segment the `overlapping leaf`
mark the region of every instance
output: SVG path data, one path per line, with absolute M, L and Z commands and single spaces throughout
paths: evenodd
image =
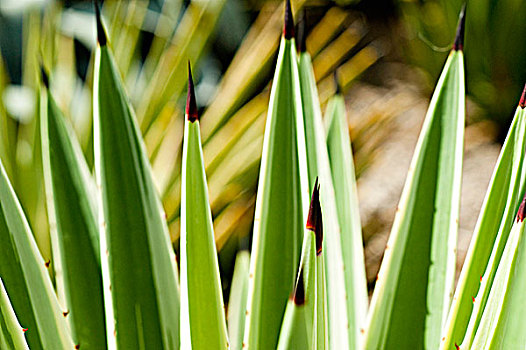
M 462 13 L 457 38 L 433 94 L 411 164 L 377 281 L 368 318 L 368 326 L 364 345 L 366 349 L 392 349 L 413 348 L 436 349 L 439 345 L 442 328 L 445 322 L 453 290 L 456 258 L 455 254 L 459 214 L 465 108 L 465 89 L 462 45 L 463 27 Z
M 29 348 L 25 339 L 23 329 L 19 323 L 3 284 L 2 280 L 0 278 L 0 348 L 5 349 L 24 350 Z
M 319 343 L 317 337 L 319 333 L 317 329 L 318 318 L 317 314 L 318 310 L 318 305 L 324 303 L 323 295 L 318 295 L 318 272 L 317 274 L 318 261 L 323 261 L 322 249 L 323 235 L 323 225 L 319 194 L 319 186 L 316 180 L 313 191 L 303 242 L 300 264 L 294 290 L 288 302 L 285 313 L 282 325 L 277 349 L 285 350 L 290 349 L 318 349 L 318 343 L 325 344 L 325 336 L 321 339 Z M 326 326 L 321 322 L 322 329 Z M 324 281 L 319 281 L 323 285 Z
M 73 349 L 73 344 L 69 330 L 63 316 L 46 268 L 21 207 L 8 179 L 2 163 L 0 161 L 0 245 L 2 249 L 0 256 L 0 275 L 19 321 L 27 331 L 25 335 L 29 346 L 33 349 Z
M 524 236 L 526 200 L 524 200 L 517 214 L 517 219 L 512 228 L 506 243 L 489 295 L 487 302 L 470 349 L 485 349 L 489 350 L 498 349 L 522 349 L 526 347 L 526 336 L 524 318 L 526 310 L 526 304 L 524 298 L 524 291 L 526 287 L 526 241 Z
M 228 331 L 230 342 L 231 350 L 240 350 L 242 349 L 246 315 L 245 316 L 248 290 L 248 283 L 250 256 L 249 252 L 245 250 L 242 250 L 237 253 L 232 279 L 227 316 L 228 327 Z
M 322 189 L 321 196 L 321 203 L 323 210 L 326 236 L 324 254 L 326 262 L 328 318 L 328 336 L 331 347 L 356 349 L 358 345 L 359 331 L 364 325 L 368 301 L 367 295 L 363 254 L 363 245 L 361 241 L 361 231 L 358 224 L 358 231 L 354 232 L 341 229 L 338 219 L 339 208 L 337 207 L 335 190 L 333 186 L 333 177 L 330 164 L 320 106 L 310 56 L 307 52 L 301 52 L 299 59 L 300 82 L 302 97 L 309 179 L 312 186 L 315 179 L 318 175 Z M 354 246 L 353 237 L 356 233 L 360 241 L 357 247 Z
M 283 316 L 288 298 L 294 286 L 301 250 L 304 217 L 308 203 L 308 191 L 306 161 L 299 81 L 295 44 L 290 31 L 290 22 L 285 26 L 288 30 L 281 41 L 276 70 L 273 82 L 266 124 L 256 204 L 252 252 L 251 259 L 245 343 L 249 348 L 266 349 L 276 349 Z M 290 9 L 287 13 L 291 22 Z
M 141 348 L 164 349 L 179 348 L 179 292 L 175 256 L 172 249 L 163 210 L 153 182 L 150 166 L 133 112 L 129 104 L 107 42 L 99 16 L 98 27 L 99 45 L 96 52 L 94 90 L 95 165 L 98 184 L 101 190 L 100 207 L 102 270 L 109 346 L 128 349 Z
M 329 155 L 332 178 L 335 190 L 334 192 L 341 239 L 342 252 L 345 266 L 346 289 L 349 294 L 348 301 L 352 305 L 348 305 L 349 320 L 352 325 L 352 345 L 357 349 L 359 335 L 365 326 L 368 303 L 368 299 L 365 272 L 362 234 L 358 204 L 357 192 L 352 153 L 343 95 L 337 94 L 329 100 L 326 113 L 327 137 L 327 146 Z
M 503 146 L 492 177 L 460 276 L 458 284 L 444 331 L 444 335 L 441 344 L 441 349 L 455 349 L 455 343 L 463 348 L 469 348 L 477 330 L 496 271 L 512 226 L 514 216 L 524 189 L 525 170 L 524 162 L 526 139 L 526 114 L 523 107 L 519 106 L 516 112 L 505 142 Z
M 96 195 L 95 185 L 74 134 L 65 121 L 51 93 L 47 90 L 41 98 L 41 125 L 43 160 L 48 209 L 55 258 L 54 263 L 59 293 L 64 296 L 74 341 L 87 349 L 100 349 L 105 347 L 106 339 L 100 258 L 99 236 L 96 218 Z
M 189 68 L 189 81 L 185 128 L 185 137 L 183 147 L 181 233 L 181 348 L 186 349 L 225 349 L 229 348 L 218 263 L 204 166 L 197 110 L 191 73 Z
M 301 264 L 299 268 L 297 281 L 296 282 L 294 292 L 288 302 L 284 316 L 277 349 L 282 350 L 296 350 L 312 349 L 316 342 L 316 334 L 315 330 L 316 324 L 315 304 L 316 292 L 316 275 L 315 252 L 315 238 L 313 232 L 307 232 L 304 241 L 304 247 Z

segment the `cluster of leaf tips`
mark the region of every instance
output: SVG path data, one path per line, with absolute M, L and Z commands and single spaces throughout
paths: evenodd
M 0 176 L 0 241 L 4 253 L 0 256 L 0 348 L 5 349 L 60 349 L 391 349 L 414 348 L 437 349 L 512 349 L 526 346 L 523 317 L 526 307 L 521 293 L 526 287 L 526 243 L 523 239 L 526 198 L 519 204 L 525 191 L 526 87 L 495 169 L 454 297 L 454 284 L 465 112 L 463 46 L 465 7 L 461 12 L 456 38 L 430 103 L 413 158 L 370 306 L 368 302 L 355 178 L 343 96 L 336 94 L 329 102 L 323 119 L 309 53 L 302 38 L 297 51 L 291 5 L 286 1 L 285 22 L 269 104 L 260 171 L 251 255 L 244 251 L 238 254 L 228 307 L 225 313 L 201 142 L 200 125 L 191 70 L 188 63 L 188 88 L 182 161 L 180 271 L 168 233 L 165 214 L 156 189 L 140 131 L 115 64 L 99 10 L 96 4 L 98 48 L 96 52 L 93 107 L 94 113 L 95 179 L 91 174 L 75 136 L 53 98 L 44 67 L 39 101 L 44 175 L 53 246 L 56 289 L 52 284 L 47 269 L 51 265 L 42 259 L 20 205 L 2 165 Z M 304 28 L 300 28 L 299 37 L 304 38 Z

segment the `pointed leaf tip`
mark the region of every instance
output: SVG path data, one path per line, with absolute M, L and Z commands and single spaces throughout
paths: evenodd
M 340 95 L 342 94 L 341 87 L 339 83 L 338 72 L 338 70 L 334 70 L 333 74 L 333 78 L 335 86 L 335 95 Z
M 455 39 L 452 50 L 457 51 L 462 51 L 463 49 L 464 41 L 465 23 L 466 5 L 464 2 L 464 4 L 459 15 L 459 21 L 456 33 Z
M 314 232 L 316 239 L 316 252 L 318 257 L 322 251 L 323 233 L 323 228 L 321 207 L 319 197 L 319 187 L 318 178 L 316 178 L 311 200 L 307 221 L 306 228 Z
M 289 40 L 293 38 L 295 34 L 294 22 L 291 7 L 290 0 L 286 0 L 285 7 L 285 15 L 283 33 L 284 37 Z
M 523 222 L 525 217 L 526 217 L 526 193 L 519 207 L 517 214 L 517 222 Z
M 41 77 L 42 84 L 47 88 L 49 88 L 49 78 L 47 72 L 46 72 L 44 67 L 41 63 L 40 65 Z
M 191 66 L 189 60 L 188 62 L 188 87 L 186 107 L 186 114 L 187 118 L 190 122 L 194 122 L 198 119 L 198 115 L 195 95 L 193 79 L 192 78 Z
M 301 267 L 300 270 L 297 282 L 295 287 L 293 299 L 294 303 L 298 306 L 300 306 L 305 304 L 305 290 L 303 274 L 304 274 L 303 267 Z
M 296 37 L 297 51 L 300 53 L 306 52 L 306 39 L 307 35 L 306 30 L 306 15 L 304 11 L 302 11 L 302 14 L 299 19 L 297 25 Z
M 519 107 L 523 109 L 526 108 L 526 84 L 525 84 L 521 98 L 519 103 Z
M 106 46 L 107 42 L 107 39 L 102 22 L 100 9 L 100 5 L 99 0 L 94 0 L 93 3 L 95 8 L 95 12 L 97 25 L 97 39 L 100 46 Z

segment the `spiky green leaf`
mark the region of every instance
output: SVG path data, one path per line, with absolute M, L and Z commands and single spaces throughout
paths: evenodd
M 238 252 L 236 257 L 230 292 L 227 319 L 230 344 L 232 350 L 242 350 L 243 337 L 245 325 L 248 288 L 250 255 L 248 251 L 244 250 Z
M 310 230 L 306 230 L 303 242 L 302 254 L 294 291 L 287 305 L 282 325 L 277 349 L 282 350 L 290 350 L 294 349 L 301 350 L 316 349 L 316 293 L 317 289 L 316 282 L 316 242 L 315 233 Z
M 41 97 L 41 126 L 43 163 L 47 200 L 48 215 L 53 237 L 52 241 L 55 259 L 56 280 L 60 294 L 64 296 L 73 337 L 75 344 L 82 344 L 83 349 L 100 349 L 106 346 L 106 336 L 100 262 L 99 236 L 96 218 L 96 188 L 73 130 L 66 123 L 63 115 L 49 91 Z
M 164 212 L 153 182 L 151 169 L 134 115 L 124 91 L 121 79 L 108 46 L 97 47 L 95 63 L 94 96 L 95 166 L 98 184 L 101 190 L 100 206 L 101 256 L 107 325 L 108 346 L 128 349 L 143 348 L 148 349 L 179 348 L 179 292 L 175 257 L 170 241 Z M 99 25 L 99 40 L 103 29 Z
M 350 294 L 348 298 L 349 302 L 348 309 L 349 320 L 352 327 L 353 346 L 357 349 L 359 335 L 365 326 L 368 301 L 363 246 L 362 231 L 361 227 L 356 183 L 349 131 L 343 96 L 337 94 L 329 100 L 326 113 L 327 137 L 327 145 L 333 182 L 335 190 L 334 192 L 339 225 L 341 232 L 341 238 L 342 254 L 345 266 L 346 290 Z
M 303 224 L 308 202 L 308 189 L 303 125 L 297 60 L 294 40 L 289 40 L 282 37 L 273 83 L 266 125 L 256 204 L 253 243 L 250 268 L 249 293 L 247 307 L 248 314 L 245 332 L 245 343 L 249 348 L 266 349 L 276 349 L 283 316 L 288 298 L 293 289 L 300 258 L 301 247 L 303 236 Z
M 320 254 L 316 259 L 316 334 L 316 350 L 322 350 L 329 349 L 329 339 L 328 320 L 327 313 L 328 315 L 327 296 L 328 296 L 325 269 L 324 254 Z
M 29 348 L 25 339 L 23 329 L 18 322 L 18 320 L 12 306 L 2 281 L 0 278 L 0 348 L 4 349 L 21 350 L 29 349 Z
M 489 295 L 480 323 L 477 329 L 471 349 L 485 349 L 489 350 L 498 349 L 524 349 L 526 345 L 526 330 L 524 320 L 524 315 L 526 311 L 526 304 L 524 298 L 524 291 L 526 287 L 526 240 L 524 236 L 524 204 L 519 210 L 519 214 L 508 237 Z
M 229 347 L 227 334 L 222 292 L 211 215 L 206 177 L 204 169 L 199 126 L 199 120 L 191 121 L 185 120 L 185 137 L 183 147 L 181 229 L 181 347 L 185 349 L 225 349 Z
M 0 245 L 2 249 L 0 256 L 0 275 L 19 321 L 23 327 L 27 329 L 26 338 L 31 349 L 73 349 L 73 344 L 69 329 L 63 316 L 46 268 L 20 204 L 8 179 L 2 163 L 0 161 Z
M 518 107 L 496 165 L 474 232 L 459 279 L 444 332 L 441 349 L 455 350 L 455 343 L 469 348 L 474 337 L 492 284 L 494 276 L 507 240 L 523 189 L 525 175 L 524 162 L 526 139 L 526 114 L 523 108 Z
M 359 330 L 364 327 L 368 302 L 367 295 L 363 254 L 363 245 L 361 241 L 361 230 L 358 223 L 358 229 L 359 241 L 358 246 L 354 246 L 352 232 L 342 231 L 338 218 L 337 198 L 333 184 L 333 178 L 326 141 L 325 130 L 323 125 L 319 100 L 310 55 L 306 52 L 302 52 L 299 58 L 300 82 L 302 97 L 309 178 L 312 187 L 314 180 L 318 175 L 321 186 L 321 201 L 327 237 L 324 241 L 325 249 L 323 250 L 326 262 L 326 272 L 328 308 L 328 336 L 331 347 L 358 349 Z
M 454 49 L 449 55 L 431 101 L 414 154 L 379 274 L 369 314 L 365 345 L 366 349 L 390 349 L 415 348 L 436 349 L 439 345 L 441 332 L 448 311 L 453 290 L 456 258 L 455 253 L 458 225 L 465 111 L 465 96 L 463 52 Z

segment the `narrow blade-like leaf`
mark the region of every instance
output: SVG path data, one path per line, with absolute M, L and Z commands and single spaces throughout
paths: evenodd
M 526 241 L 524 234 L 525 202 L 525 198 L 517 214 L 517 219 L 512 228 L 510 233 L 496 273 L 486 305 L 472 345 L 470 349 L 485 349 L 489 350 L 498 349 L 524 349 L 526 345 L 526 331 L 524 317 L 526 310 L 526 305 L 524 297 L 524 291 L 526 287 Z
M 0 245 L 2 249 L 0 256 L 0 275 L 19 321 L 23 327 L 27 329 L 25 335 L 31 349 L 73 349 L 73 343 L 68 327 L 60 309 L 46 266 L 34 239 L 20 204 L 8 179 L 2 163 L 0 161 Z
M 52 240 L 54 252 L 54 263 L 57 283 L 60 294 L 65 296 L 65 301 L 68 309 L 67 316 L 71 326 L 73 339 L 76 344 L 82 344 L 82 349 L 103 349 L 106 344 L 106 336 L 102 287 L 102 278 L 100 270 L 100 255 L 98 229 L 96 220 L 95 185 L 73 131 L 66 123 L 49 90 L 41 98 L 41 126 L 43 163 L 47 200 L 48 216 L 50 220 L 51 234 L 56 237 Z
M 151 170 L 134 114 L 128 102 L 120 76 L 109 48 L 99 14 L 98 19 L 98 33 L 99 45 L 96 52 L 94 82 L 94 97 L 95 165 L 97 182 L 101 189 L 100 207 L 101 239 L 101 261 L 105 299 L 108 344 L 110 348 L 134 349 L 139 348 L 150 349 L 179 348 L 179 291 L 175 257 L 170 241 L 164 212 L 153 182 Z
M 328 293 L 327 292 L 327 285 L 325 271 L 324 253 L 318 253 L 316 260 L 316 334 L 316 350 L 322 350 L 329 349 L 328 311 L 327 300 Z
M 189 66 L 189 78 L 183 150 L 181 212 L 181 348 L 186 349 L 225 349 L 229 347 L 227 334 L 222 292 L 212 222 L 206 178 L 204 167 L 199 125 L 191 72 Z
M 293 289 L 300 257 L 303 234 L 303 221 L 308 203 L 308 187 L 300 89 L 295 44 L 289 30 L 282 38 L 271 93 L 266 124 L 256 203 L 247 310 L 247 320 L 245 332 L 245 343 L 247 347 L 258 349 L 276 349 L 283 316 L 288 298 Z M 290 11 L 288 13 L 291 22 Z
M 0 348 L 3 349 L 24 350 L 29 348 L 25 339 L 23 329 L 18 322 L 18 320 L 12 306 L 2 281 L 0 278 Z
M 357 232 L 360 236 L 360 241 L 356 250 L 348 236 L 351 232 L 342 231 L 339 223 L 335 192 L 326 141 L 325 130 L 323 125 L 319 100 L 310 55 L 306 52 L 301 52 L 299 59 L 299 68 L 304 120 L 309 179 L 312 187 L 315 178 L 319 175 L 319 180 L 323 189 L 321 193 L 321 202 L 326 230 L 326 236 L 324 253 L 326 261 L 326 267 L 328 311 L 328 336 L 331 348 L 348 348 L 354 349 L 358 348 L 359 330 L 364 327 L 368 301 L 365 279 L 365 271 L 363 259 L 363 245 L 361 241 L 361 229 Z
M 358 348 L 358 339 L 365 326 L 368 301 L 363 248 L 363 243 L 353 159 L 343 95 L 337 94 L 329 100 L 326 113 L 327 137 L 327 144 L 332 175 L 338 220 L 341 232 L 341 244 L 345 267 L 346 289 L 349 294 L 348 301 L 348 313 L 350 323 L 354 325 L 352 329 L 352 343 L 354 348 Z
M 519 204 L 521 194 L 523 190 L 525 174 L 524 162 L 526 139 L 526 113 L 523 106 L 519 106 L 516 112 L 500 154 L 479 216 L 459 279 L 448 317 L 441 343 L 441 349 L 454 350 L 456 344 L 466 347 L 470 346 L 479 323 L 493 279 L 512 225 L 514 215 Z M 526 89 L 523 94 L 523 99 L 526 95 Z
M 230 292 L 227 317 L 228 328 L 231 350 L 242 350 L 243 341 L 243 337 L 245 326 L 248 288 L 250 255 L 248 251 L 242 250 L 237 253 L 235 263 Z
M 301 350 L 312 349 L 315 342 L 316 331 L 314 333 L 315 319 L 315 307 L 314 303 L 315 295 L 315 263 L 314 259 L 315 245 L 315 240 L 312 233 L 307 233 L 303 243 L 309 244 L 305 247 L 308 252 L 308 261 L 304 261 L 308 266 L 303 263 L 300 265 L 298 277 L 294 291 L 288 302 L 284 316 L 277 348 L 279 350 Z M 306 281 L 306 270 L 310 268 L 309 277 L 310 281 Z
M 379 274 L 371 305 L 365 342 L 365 349 L 400 349 L 404 348 L 435 349 L 439 346 L 441 331 L 445 322 L 453 290 L 456 258 L 455 253 L 458 225 L 465 111 L 465 92 L 463 55 L 460 45 L 455 45 L 448 58 L 430 103 L 409 171 Z M 464 24 L 461 19 L 459 28 Z
M 317 349 L 317 305 L 320 300 L 317 297 L 317 260 L 318 250 L 321 254 L 321 248 L 323 237 L 323 229 L 322 214 L 319 196 L 319 186 L 316 181 L 314 188 L 304 236 L 301 258 L 294 290 L 287 305 L 282 325 L 277 349 L 283 350 L 294 349 L 302 350 L 313 349 Z
M 316 333 L 315 350 L 322 350 L 329 349 L 328 311 L 327 302 L 327 283 L 325 275 L 325 266 L 323 250 L 324 230 L 323 217 L 319 193 L 319 187 L 316 180 L 315 182 L 307 223 L 307 229 L 314 231 L 316 242 L 316 312 L 315 329 Z

